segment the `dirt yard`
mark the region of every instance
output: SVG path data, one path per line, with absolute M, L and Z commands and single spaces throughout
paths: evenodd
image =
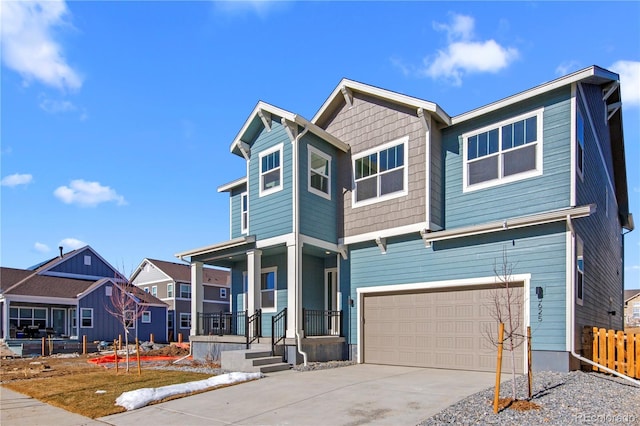
M 97 368 L 101 368 L 92 363 L 88 362 L 89 359 L 106 355 L 97 353 L 85 355 L 71 354 L 63 354 L 44 357 L 26 358 L 12 358 L 13 352 L 2 351 L 0 361 L 0 384 L 18 380 L 69 375 Z M 141 352 L 141 356 L 164 356 L 181 357 L 189 354 L 189 350 L 175 345 L 172 345 L 159 349 Z M 132 357 L 135 363 L 135 353 Z

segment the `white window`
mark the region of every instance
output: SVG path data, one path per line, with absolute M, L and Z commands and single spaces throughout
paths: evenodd
M 225 288 L 220 288 L 220 298 L 224 299 L 227 298 L 227 289 Z
M 240 197 L 241 201 L 241 233 L 247 233 L 248 231 L 248 196 L 247 192 L 243 192 Z
M 309 145 L 308 148 L 308 190 L 312 193 L 328 199 L 331 199 L 330 193 L 331 183 L 330 177 L 331 157 L 323 152 Z
M 142 324 L 143 323 L 151 323 L 151 311 L 143 311 L 141 319 Z
M 355 207 L 402 196 L 407 194 L 407 184 L 408 136 L 384 145 L 373 150 L 369 150 L 359 154 L 353 161 L 355 188 L 355 192 L 353 206 Z
M 81 316 L 81 328 L 93 328 L 93 308 L 81 308 L 80 312 Z
M 84 258 L 84 265 L 89 266 L 91 265 L 91 256 L 87 255 L 85 255 Z
M 542 174 L 542 123 L 543 109 L 462 135 L 464 163 L 463 174 L 463 188 L 465 192 L 515 181 Z
M 259 154 L 260 172 L 260 182 L 259 195 L 262 196 L 270 194 L 279 191 L 283 189 L 282 174 L 282 163 L 283 143 L 276 146 Z
M 180 328 L 183 329 L 190 329 L 191 327 L 191 314 L 189 313 L 180 313 Z
M 157 297 L 157 286 L 152 286 L 151 289 L 151 295 L 155 297 Z
M 189 284 L 180 284 L 180 298 L 189 299 L 191 298 L 191 285 Z
M 632 317 L 635 319 L 640 319 L 640 302 L 635 302 L 633 306 Z
M 135 328 L 135 312 L 132 310 L 128 310 L 124 311 L 124 322 L 126 327 L 129 328 Z
M 583 305 L 584 293 L 584 262 L 583 243 L 581 239 L 577 237 L 576 244 L 576 277 L 575 281 L 576 287 L 576 303 L 579 305 Z
M 584 120 L 582 114 L 578 111 L 577 115 L 576 144 L 576 169 L 578 174 L 581 179 L 583 179 L 584 171 Z
M 173 284 L 167 284 L 167 297 L 171 298 L 171 297 L 175 296 L 173 294 Z
M 276 310 L 276 300 L 277 278 L 277 267 L 262 269 L 261 274 L 261 308 L 268 312 Z

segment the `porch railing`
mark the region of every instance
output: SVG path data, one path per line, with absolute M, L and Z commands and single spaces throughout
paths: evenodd
M 276 315 L 272 316 L 272 329 L 271 335 L 272 345 L 271 352 L 272 356 L 275 356 L 276 345 L 280 342 L 284 340 L 286 336 L 287 326 L 287 310 L 286 306 L 283 310 Z M 283 347 L 283 352 L 282 356 L 283 362 L 287 362 L 286 353 L 286 347 Z
M 262 320 L 261 309 L 257 309 L 253 315 L 249 316 L 245 316 L 245 323 L 246 349 L 249 349 L 251 344 L 260 337 L 262 336 Z
M 302 325 L 304 336 L 338 336 L 343 337 L 342 328 L 342 310 L 338 311 L 328 310 L 312 310 L 303 308 L 303 323 Z
M 245 335 L 246 327 L 246 311 L 237 312 L 199 313 L 198 316 L 198 331 L 200 335 L 237 335 L 241 336 Z

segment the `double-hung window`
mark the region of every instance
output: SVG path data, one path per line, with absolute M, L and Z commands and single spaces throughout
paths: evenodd
M 308 146 L 308 190 L 312 193 L 331 200 L 330 191 L 330 177 L 331 157 L 323 152 L 311 146 Z
M 542 109 L 468 133 L 463 135 L 464 150 L 463 187 L 464 191 L 479 189 L 540 175 L 542 171 Z
M 82 308 L 80 309 L 81 321 L 81 328 L 93 328 L 93 308 Z
M 268 268 L 261 271 L 261 307 L 267 311 L 276 309 L 276 299 L 277 277 L 277 268 Z
M 375 149 L 366 151 L 354 158 L 353 166 L 354 170 L 355 194 L 353 206 L 365 205 L 405 195 L 407 191 L 407 150 L 408 136 Z
M 141 319 L 142 324 L 143 323 L 151 323 L 151 311 L 143 311 Z
M 173 284 L 169 283 L 168 285 L 167 283 L 167 297 L 170 298 L 174 297 L 173 290 Z
M 189 284 L 180 284 L 180 298 L 186 299 L 190 299 L 191 297 L 191 285 Z
M 180 313 L 180 322 L 179 327 L 182 329 L 187 329 L 191 328 L 191 314 L 189 313 Z
M 240 196 L 241 202 L 241 233 L 245 234 L 246 233 L 248 232 L 248 196 L 247 192 L 243 192 Z
M 259 154 L 260 173 L 260 182 L 259 195 L 262 196 L 270 194 L 279 191 L 283 189 L 282 159 L 283 149 L 283 144 L 280 144 Z
M 135 312 L 132 310 L 125 310 L 124 313 L 124 322 L 126 327 L 129 328 L 135 328 Z

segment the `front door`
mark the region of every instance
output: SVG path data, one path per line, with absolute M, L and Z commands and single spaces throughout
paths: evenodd
M 66 309 L 56 308 L 52 308 L 52 327 L 56 335 L 60 336 L 61 335 L 65 335 L 66 327 Z
M 339 299 L 337 273 L 337 268 L 329 268 L 325 270 L 325 311 L 330 311 L 327 318 L 328 335 L 339 335 L 339 315 L 335 312 L 339 310 Z

